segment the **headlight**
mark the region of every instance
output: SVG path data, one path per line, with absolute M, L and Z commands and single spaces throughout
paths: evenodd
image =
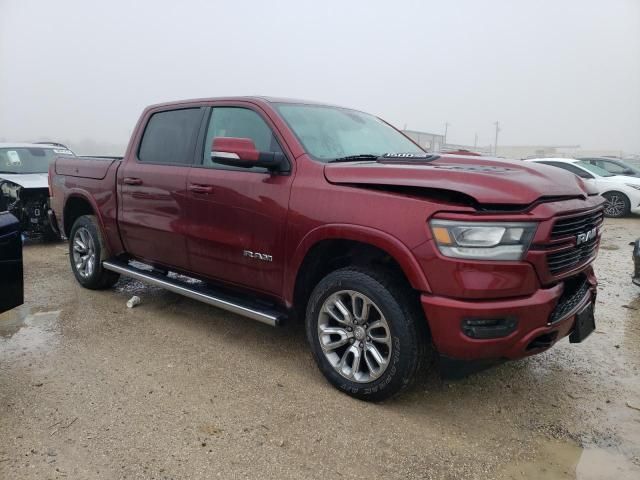
M 434 239 L 441 253 L 449 257 L 471 259 L 498 260 L 520 260 L 528 248 L 537 228 L 537 223 L 485 222 L 478 221 L 472 222 L 463 222 L 433 219 L 430 224 Z
M 626 184 L 626 186 L 633 188 L 637 190 L 640 190 L 640 185 L 634 184 Z

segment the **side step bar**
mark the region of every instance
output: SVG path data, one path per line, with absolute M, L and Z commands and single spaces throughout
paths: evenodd
M 208 304 L 261 322 L 273 326 L 279 326 L 284 322 L 286 315 L 271 307 L 261 305 L 257 302 L 247 301 L 204 285 L 194 285 L 163 275 L 152 270 L 139 269 L 125 261 L 115 260 L 108 260 L 101 263 L 105 269 L 155 285 L 173 292 Z

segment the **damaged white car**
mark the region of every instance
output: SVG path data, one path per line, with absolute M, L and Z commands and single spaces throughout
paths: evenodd
M 56 224 L 50 220 L 48 173 L 49 164 L 59 155 L 75 155 L 67 148 L 58 144 L 0 143 L 0 211 L 9 211 L 18 219 L 22 233 L 30 237 L 39 237 L 49 240 L 60 239 Z

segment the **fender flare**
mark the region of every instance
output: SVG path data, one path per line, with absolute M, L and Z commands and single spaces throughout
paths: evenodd
M 415 289 L 422 292 L 432 292 L 427 280 L 418 262 L 408 247 L 395 237 L 383 231 L 369 227 L 352 224 L 327 224 L 316 228 L 307 233 L 300 243 L 291 257 L 285 270 L 284 287 L 284 294 L 285 300 L 289 306 L 293 304 L 295 287 L 299 271 L 309 251 L 318 243 L 325 240 L 349 240 L 371 245 L 384 251 L 397 262 L 411 285 Z
M 124 250 L 118 235 L 118 239 L 119 245 L 115 245 L 110 235 L 107 235 L 107 230 L 105 226 L 104 221 L 99 208 L 94 198 L 86 191 L 77 187 L 73 187 L 69 189 L 64 202 L 62 214 L 62 223 L 64 229 L 65 213 L 69 200 L 76 198 L 86 201 L 91 207 L 98 221 L 101 230 L 110 252 L 117 252 Z

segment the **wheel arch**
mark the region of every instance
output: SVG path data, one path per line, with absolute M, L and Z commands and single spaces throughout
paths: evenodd
M 73 225 L 78 218 L 83 215 L 97 215 L 100 223 L 100 219 L 97 213 L 97 209 L 93 201 L 86 195 L 77 192 L 69 195 L 65 203 L 62 216 L 64 232 L 65 236 L 69 237 Z
M 94 215 L 109 251 L 112 255 L 117 255 L 125 251 L 119 232 L 116 215 L 116 204 L 112 196 L 109 201 L 101 201 L 100 206 L 98 204 L 95 197 L 83 189 L 74 188 L 68 191 L 62 209 L 62 223 L 65 235 L 68 237 L 72 227 L 77 218 L 82 215 Z
M 600 195 L 603 196 L 609 194 L 618 194 L 623 195 L 626 199 L 630 201 L 628 194 L 621 190 L 612 189 L 604 192 Z
M 412 289 L 427 292 L 431 290 L 426 278 L 413 254 L 400 240 L 385 232 L 368 227 L 352 225 L 325 225 L 308 233 L 300 243 L 292 257 L 286 272 L 284 288 L 284 296 L 287 304 L 297 309 L 305 300 L 317 281 L 332 270 L 351 264 L 368 264 L 366 262 L 382 262 L 389 268 L 397 271 Z M 356 255 L 356 263 L 351 262 Z

